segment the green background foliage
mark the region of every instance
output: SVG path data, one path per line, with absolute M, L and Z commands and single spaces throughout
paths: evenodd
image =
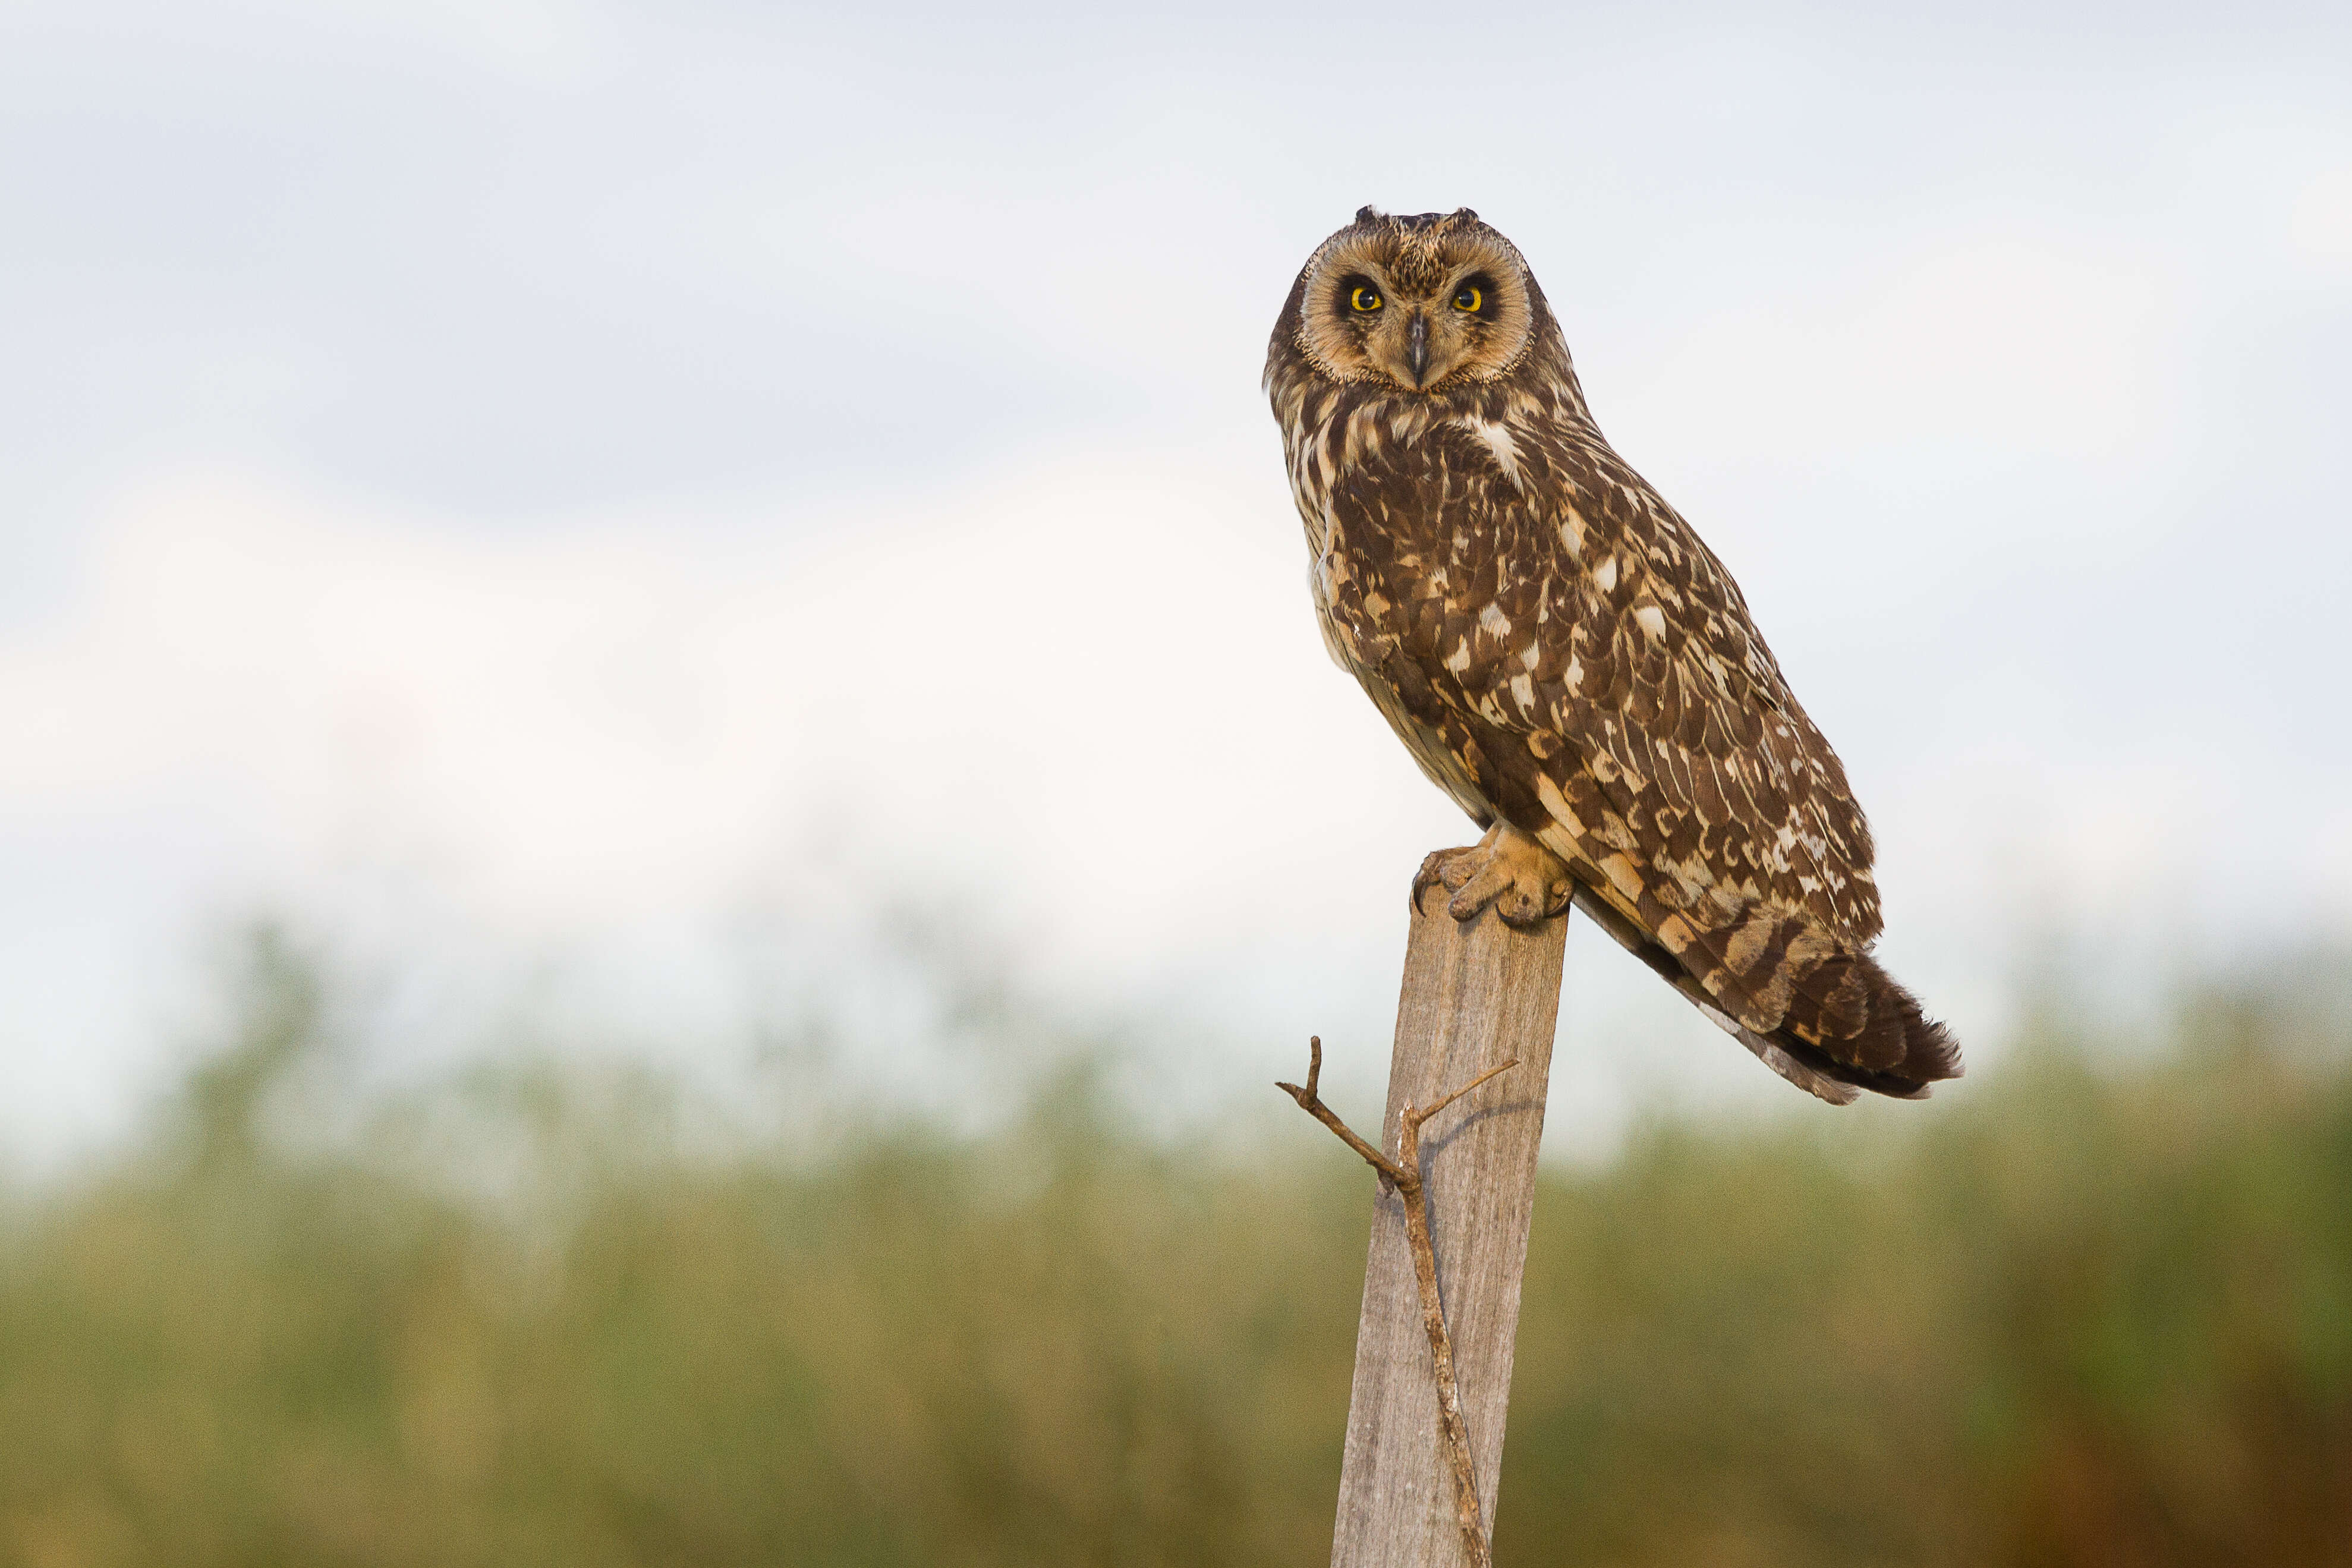
M 334 1131 L 284 1110 L 329 1027 L 319 979 L 281 943 L 262 942 L 238 1034 L 194 1074 L 173 1115 L 106 1168 L 16 1196 L 0 1230 L 0 1563 L 42 1568 L 110 1564 L 1299 1564 L 1327 1556 L 1371 1177 L 1319 1131 L 1268 1119 L 1261 1145 L 1202 1152 L 1136 1130 L 1077 1058 L 1011 1124 L 979 1137 L 877 1121 L 841 1131 L 814 1154 L 791 1140 L 697 1142 L 677 1096 L 652 1080 L 543 1069 L 457 1081 Z M 1503 1564 L 2333 1564 L 2352 1561 L 2352 1082 L 2339 991 L 2320 972 L 2185 996 L 2168 1043 L 2122 1050 L 2053 1009 L 1998 1070 L 1948 1089 L 1937 1107 L 1748 1122 L 1656 1120 L 1605 1168 L 1549 1171 L 1537 1205 L 1496 1552 Z M 454 1181 L 418 1129 L 463 1123 L 504 1162 Z

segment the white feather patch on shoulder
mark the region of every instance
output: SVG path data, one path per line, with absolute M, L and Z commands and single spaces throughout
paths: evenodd
M 1493 457 L 1498 467 L 1515 489 L 1524 491 L 1525 488 L 1517 449 L 1509 427 L 1506 425 L 1484 419 L 1475 415 L 1465 415 L 1454 421 L 1458 426 L 1481 441 Z

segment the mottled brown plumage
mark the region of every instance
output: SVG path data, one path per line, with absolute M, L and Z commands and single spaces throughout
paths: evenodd
M 1265 374 L 1312 558 L 1312 590 L 1328 650 L 1364 687 L 1427 774 L 1489 833 L 1476 848 L 1433 857 L 1423 882 L 1442 878 L 1464 917 L 1490 903 L 1521 922 L 1576 903 L 1785 1078 L 1842 1103 L 1859 1088 L 1911 1098 L 1960 1071 L 1957 1044 L 1867 952 L 1881 926 L 1869 832 L 1837 758 L 1790 690 L 1730 575 L 1684 520 L 1611 449 L 1591 419 L 1557 323 L 1517 248 L 1469 212 L 1394 218 L 1366 209 L 1309 258 L 1275 327 Z

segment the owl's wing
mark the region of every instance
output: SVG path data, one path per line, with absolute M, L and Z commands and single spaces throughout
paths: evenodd
M 1675 879 L 1678 902 L 1688 903 L 1717 886 L 1804 915 L 1846 945 L 1865 947 L 1882 929 L 1870 832 L 1837 756 L 1790 689 L 1729 574 L 1675 511 L 1611 453 L 1570 450 L 1554 467 L 1581 558 L 1565 562 L 1579 587 L 1569 633 L 1580 679 L 1564 682 L 1544 715 L 1576 738 L 1605 807 L 1624 820 L 1643 862 Z
M 1958 1070 L 1955 1047 L 1864 951 L 1881 925 L 1868 830 L 1835 755 L 1789 690 L 1728 574 L 1673 510 L 1605 448 L 1536 438 L 1523 428 L 1507 444 L 1485 431 L 1433 431 L 1417 462 L 1368 466 L 1357 489 L 1341 493 L 1349 535 L 1376 541 L 1363 556 L 1369 582 L 1355 600 L 1381 677 L 1474 775 L 1493 807 L 1567 859 L 1602 922 L 1781 1071 L 1906 1094 Z

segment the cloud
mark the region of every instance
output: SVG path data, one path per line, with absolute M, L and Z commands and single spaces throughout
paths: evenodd
M 1162 462 L 1108 459 L 1011 472 L 969 491 L 907 498 L 777 532 L 778 543 L 636 515 L 515 541 L 215 475 L 157 487 L 125 501 L 107 527 L 86 602 L 0 651 L 0 706 L 24 717 L 36 742 L 0 787 L 0 813 L 16 823 L 169 808 L 222 816 L 215 838 L 267 846 L 279 867 L 360 860 L 433 865 L 483 917 L 546 930 L 727 900 L 783 879 L 813 830 L 904 883 L 1004 879 L 1067 940 L 1097 954 L 1159 942 L 1222 899 L 1229 877 L 1267 876 L 1247 919 L 1277 921 L 1300 912 L 1285 888 L 1354 854 L 1350 837 L 1395 806 L 1407 783 L 1294 798 L 1307 782 L 1354 770 L 1378 780 L 1381 739 L 1316 646 L 1277 479 L 1241 495 Z

